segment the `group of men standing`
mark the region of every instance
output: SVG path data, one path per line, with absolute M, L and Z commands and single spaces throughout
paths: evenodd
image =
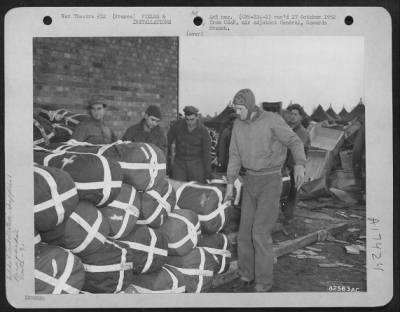
M 291 118 L 287 122 L 278 114 L 262 110 L 257 106 L 253 92 L 249 89 L 241 89 L 234 95 L 232 104 L 237 116 L 230 131 L 229 150 L 229 158 L 227 162 L 227 184 L 224 201 L 233 200 L 233 183 L 238 178 L 240 170 L 244 170 L 241 215 L 238 238 L 238 257 L 240 278 L 234 284 L 233 291 L 242 291 L 247 288 L 255 292 L 268 292 L 272 290 L 274 256 L 272 246 L 272 230 L 278 218 L 280 210 L 280 198 L 282 187 L 282 168 L 286 163 L 295 183 L 291 192 L 296 192 L 304 182 L 306 157 L 306 147 L 309 141 L 308 134 L 301 125 L 303 113 L 301 106 L 295 104 L 287 108 L 291 111 Z M 199 110 L 191 105 L 184 108 L 184 118 L 173 123 L 168 132 L 167 140 L 159 124 L 162 116 L 159 107 L 153 105 L 148 107 L 140 123 L 127 129 L 122 138 L 124 140 L 154 143 L 166 152 L 170 160 L 173 143 L 175 146 L 174 164 L 169 166 L 169 176 L 176 180 L 205 182 L 211 175 L 210 147 L 211 143 L 207 129 L 199 122 Z M 103 118 L 106 105 L 101 102 L 92 102 L 88 107 L 91 119 L 78 125 L 72 136 L 76 140 L 99 144 L 112 142 L 117 139 L 112 130 L 104 124 Z M 288 218 L 293 217 L 293 211 L 285 211 Z
M 163 130 L 160 126 L 162 116 L 160 108 L 155 105 L 150 105 L 146 110 L 143 118 L 139 123 L 129 127 L 122 136 L 123 141 L 141 142 L 154 144 L 164 151 L 168 159 L 168 170 L 169 176 L 174 179 L 184 181 L 196 181 L 204 183 L 211 175 L 211 141 L 207 129 L 199 121 L 199 110 L 191 105 L 184 108 L 184 118 L 178 120 L 172 124 L 166 137 Z M 90 118 L 80 123 L 75 129 L 70 138 L 79 141 L 88 142 L 94 144 L 108 144 L 116 141 L 117 137 L 112 129 L 104 123 L 104 117 L 107 105 L 104 101 L 95 100 L 90 102 L 87 107 Z M 172 156 L 173 144 L 175 153 L 174 161 L 172 163 Z

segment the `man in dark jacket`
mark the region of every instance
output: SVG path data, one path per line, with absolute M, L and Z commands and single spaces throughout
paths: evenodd
M 205 183 L 206 179 L 211 176 L 211 159 L 210 155 L 211 145 L 211 141 L 207 130 L 199 121 L 198 109 L 192 106 L 186 106 L 184 109 L 184 119 L 178 120 L 172 125 L 168 133 L 168 148 L 169 158 L 168 163 L 169 167 L 169 171 L 172 171 L 172 178 L 177 180 L 186 181 L 197 181 L 201 183 Z M 172 146 L 175 142 L 175 156 L 173 165 L 171 170 Z
M 117 138 L 112 129 L 104 123 L 104 117 L 107 105 L 104 101 L 96 99 L 90 101 L 87 107 L 90 117 L 90 118 L 79 123 L 74 130 L 72 134 L 71 139 L 78 140 L 76 141 L 86 142 L 94 144 L 109 144 L 117 140 Z
M 304 146 L 304 150 L 306 155 L 310 144 L 310 137 L 307 131 L 303 126 L 302 123 L 304 116 L 304 111 L 302 107 L 298 104 L 292 104 L 287 107 L 287 111 L 290 112 L 287 122 L 292 129 L 302 141 Z M 282 208 L 282 212 L 285 218 L 282 222 L 287 223 L 293 218 L 297 200 L 297 190 L 294 184 L 294 162 L 293 157 L 289 149 L 285 165 L 286 168 L 289 172 L 291 181 L 291 185 L 288 196 L 288 200 L 286 204 Z
M 122 138 L 123 141 L 141 142 L 154 144 L 164 151 L 166 153 L 167 142 L 163 131 L 159 124 L 161 120 L 161 112 L 159 107 L 155 105 L 150 105 L 145 112 L 144 117 L 139 123 L 128 128 Z

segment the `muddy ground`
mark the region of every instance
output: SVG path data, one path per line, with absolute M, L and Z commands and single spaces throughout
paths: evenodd
M 365 247 L 366 212 L 364 203 L 360 203 L 349 205 L 329 197 L 311 200 L 299 201 L 296 210 L 295 217 L 292 222 L 284 226 L 278 223 L 277 230 L 273 236 L 274 244 L 284 241 L 294 239 L 322 229 L 327 226 L 344 222 L 348 224 L 347 229 L 335 234 L 327 240 L 319 241 L 302 248 L 299 252 L 312 250 L 320 259 L 309 259 L 305 253 L 300 260 L 295 253 L 290 254 L 279 257 L 274 268 L 274 283 L 273 292 L 348 291 L 366 291 L 366 252 L 359 249 L 359 254 L 349 254 L 344 246 L 355 244 Z M 234 281 L 227 283 L 212 290 L 214 292 L 231 292 Z M 320 267 L 320 265 L 338 265 L 334 267 Z

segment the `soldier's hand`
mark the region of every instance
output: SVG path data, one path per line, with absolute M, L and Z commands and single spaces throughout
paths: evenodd
M 295 185 L 297 190 L 299 190 L 304 183 L 305 175 L 305 167 L 302 165 L 295 165 L 294 170 Z
M 227 185 L 224 198 L 223 202 L 226 203 L 224 202 L 231 201 L 233 198 L 233 184 L 227 184 Z

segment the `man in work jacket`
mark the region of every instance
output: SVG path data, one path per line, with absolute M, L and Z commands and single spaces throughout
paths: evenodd
M 306 156 L 310 143 L 310 137 L 307 131 L 303 126 L 302 123 L 304 116 L 304 110 L 299 104 L 295 103 L 288 106 L 286 111 L 290 112 L 289 116 L 287 121 L 289 125 L 302 141 L 304 146 Z M 283 222 L 287 223 L 293 218 L 297 200 L 297 190 L 294 184 L 291 182 L 287 204 L 282 207 L 282 212 L 285 218 Z M 291 181 L 294 182 L 294 161 L 292 155 L 289 150 L 286 161 L 285 166 L 289 172 Z
M 201 183 L 205 183 L 206 179 L 211 176 L 211 158 L 210 154 L 211 146 L 211 141 L 207 130 L 199 121 L 198 109 L 192 106 L 186 106 L 184 109 L 184 119 L 178 120 L 172 125 L 168 133 L 168 145 L 169 159 L 168 164 L 171 168 L 171 159 L 172 145 L 175 141 L 175 156 L 174 163 L 172 167 L 172 178 L 181 181 L 196 181 Z
M 124 134 L 122 138 L 123 141 L 127 141 L 149 143 L 155 144 L 157 146 L 166 153 L 167 144 L 165 136 L 163 131 L 160 126 L 161 118 L 161 111 L 159 107 L 155 105 L 150 105 L 146 110 L 143 119 L 139 123 L 128 128 Z
M 248 89 L 242 89 L 234 96 L 233 103 L 239 117 L 234 123 L 231 140 L 227 173 L 227 186 L 224 201 L 231 200 L 233 192 L 233 183 L 238 176 L 241 166 L 245 167 L 246 173 L 244 178 L 240 225 L 238 237 L 238 257 L 240 278 L 234 285 L 234 291 L 241 291 L 255 284 L 252 290 L 256 292 L 270 292 L 273 284 L 273 268 L 274 258 L 272 242 L 272 230 L 278 218 L 280 209 L 280 196 L 282 188 L 281 170 L 286 157 L 287 146 L 291 151 L 295 161 L 295 178 L 298 189 L 304 181 L 305 161 L 304 146 L 299 138 L 286 123 L 280 115 L 262 110 L 256 106 L 253 92 Z
M 79 123 L 74 130 L 70 139 L 74 139 L 78 141 L 91 143 L 94 144 L 109 144 L 117 140 L 117 138 L 112 129 L 104 123 L 104 117 L 107 105 L 106 103 L 100 100 L 91 100 L 87 107 L 90 117 L 90 118 Z

